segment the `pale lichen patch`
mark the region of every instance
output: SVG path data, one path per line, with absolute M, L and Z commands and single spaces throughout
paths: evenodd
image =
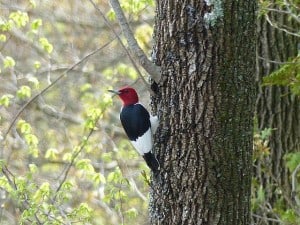
M 207 27 L 210 26 L 214 26 L 216 23 L 218 19 L 223 17 L 223 11 L 222 0 L 205 0 L 206 5 L 210 7 L 211 7 L 211 11 L 204 14 L 204 18 L 205 24 Z

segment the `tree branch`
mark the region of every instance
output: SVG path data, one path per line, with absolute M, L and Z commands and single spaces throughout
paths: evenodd
M 268 23 L 275 28 L 288 34 L 293 36 L 300 37 L 300 35 L 292 31 L 291 31 L 286 28 L 282 27 L 276 22 L 271 20 L 269 16 L 266 13 L 265 17 Z
M 121 28 L 124 35 L 127 41 L 130 50 L 133 54 L 139 61 L 140 65 L 148 72 L 152 79 L 158 83 L 160 79 L 160 70 L 158 66 L 157 66 L 147 58 L 145 54 L 138 44 L 135 38 L 134 37 L 133 33 L 130 28 L 129 25 L 118 0 L 110 0 L 110 3 L 116 15 Z
M 104 14 L 101 10 L 95 3 L 93 0 L 89 0 L 94 7 L 100 14 L 104 20 L 105 24 L 109 27 L 114 34 L 117 39 L 122 47 L 126 53 L 133 66 L 137 72 L 142 81 L 147 89 L 151 94 L 155 94 L 150 87 L 150 86 L 145 79 L 138 67 L 131 55 L 126 47 L 123 43 L 120 37 L 113 27 L 107 19 Z
M 3 144 L 8 134 L 12 128 L 18 118 L 26 108 L 40 96 L 44 94 L 45 93 L 59 81 L 66 76 L 67 76 L 68 72 L 69 72 L 86 60 L 90 57 L 94 55 L 109 45 L 114 39 L 106 43 L 102 46 L 95 50 L 91 52 L 85 56 L 76 63 L 74 64 L 68 69 L 64 72 L 49 85 L 42 90 L 31 98 L 28 102 L 26 102 L 16 114 L 13 118 L 13 119 L 9 126 L 7 130 L 4 134 L 4 135 L 2 140 Z

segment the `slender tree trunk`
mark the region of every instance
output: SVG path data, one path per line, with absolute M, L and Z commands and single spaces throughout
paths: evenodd
M 158 0 L 155 31 L 154 57 L 162 72 L 162 79 L 158 86 L 158 94 L 153 99 L 153 110 L 157 112 L 160 117 L 160 125 L 155 137 L 155 146 L 154 150 L 161 164 L 161 173 L 153 177 L 150 201 L 150 216 L 151 224 L 168 224 L 172 225 L 183 224 L 190 224 L 246 225 L 250 224 L 250 196 L 252 156 L 253 117 L 255 97 L 255 59 L 256 1 L 236 0 L 217 0 L 213 1 L 195 0 L 180 1 L 176 0 Z M 211 1 L 215 5 L 208 5 Z
M 261 87 L 262 78 L 278 69 L 280 65 L 278 62 L 286 62 L 290 58 L 297 56 L 297 45 L 300 39 L 287 34 L 271 26 L 264 16 L 258 20 L 257 59 L 257 67 L 258 95 L 256 107 L 256 111 L 258 122 L 258 127 L 261 131 L 266 128 L 272 128 L 273 130 L 270 139 L 269 148 L 270 146 L 270 156 L 257 162 L 255 166 L 255 177 L 258 181 L 258 183 L 262 185 L 265 192 L 265 203 L 269 204 L 265 208 L 261 207 L 259 211 L 253 212 L 263 218 L 270 217 L 274 217 L 271 212 L 270 207 L 274 208 L 276 203 L 280 201 L 291 208 L 293 203 L 289 201 L 291 194 L 291 186 L 290 175 L 287 171 L 283 157 L 286 153 L 300 151 L 300 103 L 299 98 L 291 94 L 288 87 L 271 86 L 265 87 Z M 284 14 L 268 12 L 268 16 L 273 22 L 283 24 L 290 27 L 295 27 L 295 30 L 299 30 L 288 19 L 288 15 Z M 272 222 L 260 218 L 255 220 L 256 223 L 263 224 L 272 224 Z

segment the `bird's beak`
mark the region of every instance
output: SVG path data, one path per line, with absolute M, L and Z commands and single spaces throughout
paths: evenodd
M 112 97 L 116 96 L 114 95 L 119 95 L 121 93 L 119 91 L 113 90 L 107 90 L 112 93 L 113 93 L 113 96 Z

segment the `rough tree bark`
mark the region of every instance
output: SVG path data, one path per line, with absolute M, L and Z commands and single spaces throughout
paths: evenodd
M 256 163 L 255 176 L 265 191 L 265 201 L 274 207 L 277 201 L 282 200 L 287 204 L 295 204 L 286 200 L 291 197 L 291 184 L 290 175 L 285 167 L 285 163 L 283 158 L 286 153 L 300 151 L 300 99 L 291 94 L 288 87 L 270 86 L 261 86 L 262 78 L 278 69 L 280 65 L 275 62 L 285 62 L 297 55 L 297 46 L 300 41 L 299 39 L 275 28 L 269 24 L 265 17 L 260 17 L 258 21 L 257 56 L 257 69 L 258 95 L 256 107 L 256 113 L 258 121 L 258 127 L 261 131 L 266 128 L 273 128 L 269 143 L 270 151 L 270 156 Z M 276 12 L 268 12 L 269 19 L 276 23 L 283 24 L 289 27 L 293 27 L 298 30 L 295 25 L 288 19 L 288 15 Z M 267 217 L 272 217 L 275 215 L 269 214 L 271 208 L 267 208 L 253 213 L 258 214 L 261 218 L 254 219 L 255 223 L 264 224 L 279 224 L 264 219 Z M 284 194 L 284 198 L 280 197 Z
M 255 79 L 256 1 L 238 0 L 189 0 L 185 1 L 173 0 L 157 1 L 157 9 L 156 13 L 154 57 L 156 64 L 161 66 L 162 79 L 158 86 L 158 94 L 152 98 L 153 110 L 160 116 L 160 126 L 155 138 L 155 146 L 154 150 L 161 164 L 161 173 L 153 177 L 150 201 L 150 216 L 151 224 L 169 225 L 190 224 L 246 225 L 250 224 L 250 194 L 252 159 L 253 115 L 255 98 Z

